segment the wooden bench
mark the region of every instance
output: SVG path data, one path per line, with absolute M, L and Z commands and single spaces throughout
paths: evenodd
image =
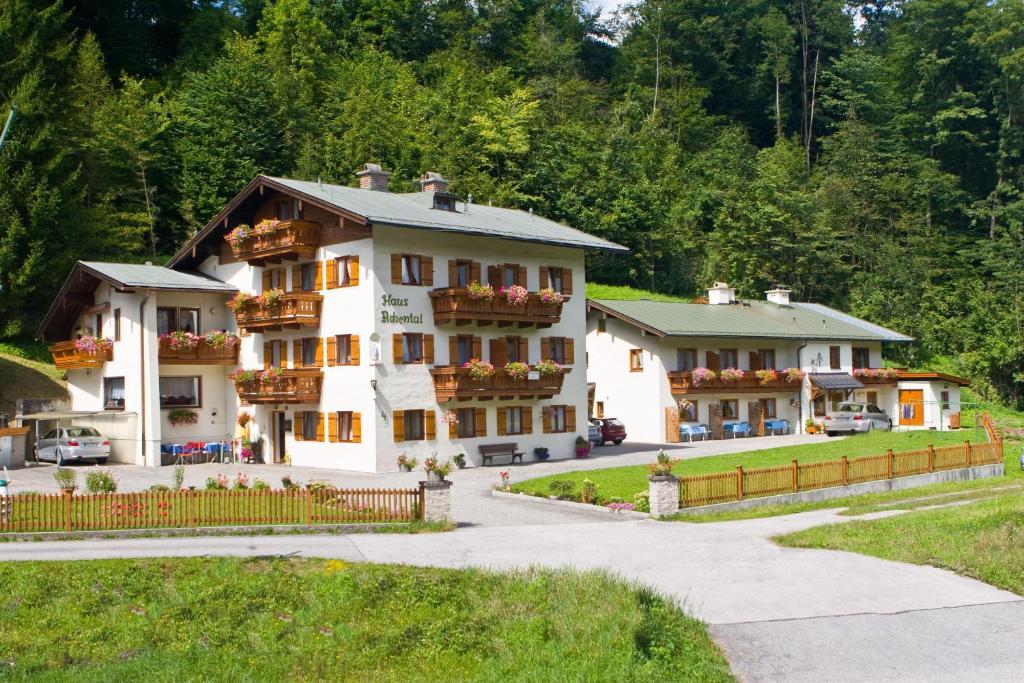
M 512 465 L 518 457 L 521 464 L 524 453 L 518 451 L 518 444 L 509 442 L 511 443 L 488 444 L 478 446 L 479 452 L 482 458 L 482 465 L 487 466 L 494 457 L 510 456 Z

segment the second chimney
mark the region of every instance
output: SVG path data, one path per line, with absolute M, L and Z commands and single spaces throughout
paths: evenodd
M 420 187 L 422 192 L 446 192 L 448 187 L 448 181 L 439 173 L 430 171 L 423 174 L 420 179 Z
M 365 163 L 362 169 L 356 174 L 359 179 L 359 183 L 360 189 L 388 192 L 388 180 L 390 173 L 382 170 L 379 165 L 372 163 Z
M 708 289 L 708 304 L 713 305 L 725 305 L 735 303 L 735 289 L 731 288 L 725 282 L 715 282 L 713 287 Z
M 766 291 L 767 301 L 778 305 L 787 306 L 790 304 L 790 290 L 780 285 L 776 285 L 773 289 Z

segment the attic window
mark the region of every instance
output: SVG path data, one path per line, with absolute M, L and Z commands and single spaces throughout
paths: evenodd
M 456 210 L 456 196 L 445 192 L 435 192 L 433 196 L 433 209 L 455 212 Z

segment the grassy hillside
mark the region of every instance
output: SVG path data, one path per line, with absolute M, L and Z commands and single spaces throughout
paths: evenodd
M 63 371 L 56 368 L 52 363 L 48 353 L 44 355 L 45 361 L 39 359 L 41 355 L 35 345 L 2 343 L 0 347 L 0 411 L 12 416 L 15 414 L 16 400 L 20 398 L 57 398 L 66 397 L 67 391 Z
M 587 298 L 597 299 L 630 300 L 649 299 L 654 301 L 675 302 L 690 302 L 693 297 L 680 297 L 627 286 L 608 285 L 591 282 L 586 282 L 586 294 Z

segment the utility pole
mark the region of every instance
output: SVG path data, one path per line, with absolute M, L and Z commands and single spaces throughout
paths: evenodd
M 3 147 L 17 112 L 17 107 L 13 106 L 12 107 L 3 129 L 2 133 L 0 133 L 0 149 L 4 148 Z

